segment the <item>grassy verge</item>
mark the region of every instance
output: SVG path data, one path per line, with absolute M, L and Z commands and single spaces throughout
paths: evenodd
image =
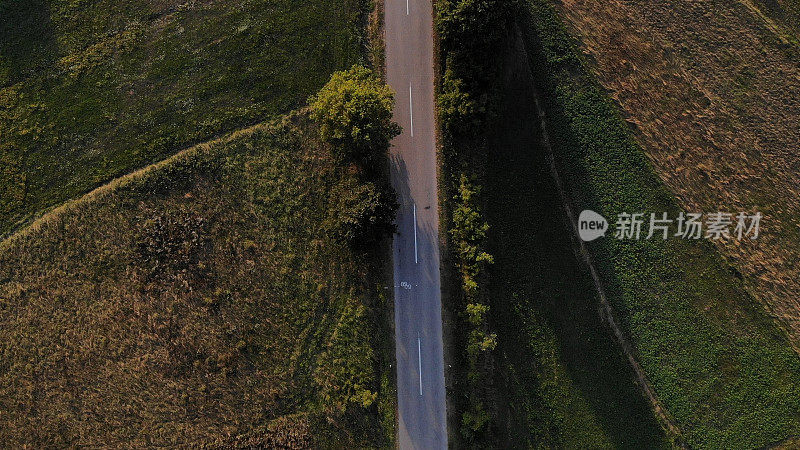
M 227 2 L 141 1 L 118 2 L 106 0 L 72 2 L 55 0 L 11 1 L 0 3 L 0 220 L 0 236 L 7 233 L 37 213 L 83 193 L 115 177 L 161 159 L 188 146 L 302 106 L 308 96 L 321 87 L 331 73 L 361 60 L 366 42 L 363 29 L 368 1 L 325 2 L 318 0 L 238 0 Z
M 701 448 L 750 448 L 764 446 L 796 434 L 800 428 L 800 360 L 788 344 L 785 334 L 768 318 L 757 301 L 747 294 L 735 273 L 708 243 L 679 240 L 620 241 L 605 238 L 591 246 L 610 299 L 658 396 L 678 423 L 688 445 Z M 567 33 L 549 0 L 528 0 L 524 27 L 531 65 L 543 91 L 557 162 L 578 210 L 592 209 L 612 218 L 622 211 L 678 213 L 676 201 L 664 188 L 640 148 L 636 145 L 612 103 L 585 70 L 576 44 Z
M 386 239 L 381 244 L 380 252 L 382 256 L 376 263 L 374 272 L 370 279 L 381 280 L 377 295 L 382 301 L 383 308 L 376 312 L 377 325 L 375 329 L 381 330 L 378 340 L 384 366 L 379 369 L 381 373 L 380 380 L 382 393 L 378 405 L 381 421 L 387 437 L 388 447 L 394 448 L 397 436 L 397 429 L 398 423 L 397 412 L 396 371 L 394 370 L 395 358 L 394 312 L 393 295 L 388 295 L 383 286 L 393 286 L 393 268 L 391 264 L 391 239 Z M 369 43 L 369 62 L 373 72 L 385 82 L 385 55 L 384 26 L 383 21 L 385 4 L 384 0 L 372 0 L 372 9 L 367 20 L 367 35 Z
M 379 319 L 384 308 L 369 274 L 380 269 L 375 254 L 355 249 L 339 236 L 349 236 L 371 188 L 351 170 L 336 164 L 302 113 L 276 124 L 256 126 L 208 144 L 202 144 L 62 206 L 0 244 L 0 410 L 0 441 L 14 447 L 236 445 L 275 447 L 382 447 L 391 445 L 393 421 L 387 409 L 395 395 L 388 367 L 394 355 Z

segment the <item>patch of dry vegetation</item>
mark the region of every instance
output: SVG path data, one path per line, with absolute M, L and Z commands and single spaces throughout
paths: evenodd
M 565 0 L 560 10 L 582 42 L 586 52 L 593 60 L 601 82 L 617 101 L 664 182 L 678 198 L 683 208 L 692 211 L 760 211 L 765 215 L 759 240 L 723 241 L 718 245 L 743 275 L 750 292 L 765 303 L 773 316 L 783 322 L 796 346 L 800 343 L 800 160 L 796 154 L 800 144 L 800 64 L 786 41 L 774 32 L 767 19 L 742 2 L 672 0 L 668 1 L 643 0 L 598 2 L 579 0 Z
M 374 287 L 369 285 L 372 258 L 340 238 L 369 214 L 371 185 L 334 161 L 302 114 L 277 124 L 255 126 L 209 144 L 200 145 L 117 181 L 57 209 L 0 244 L 0 442 L 11 447 L 230 445 L 276 447 L 385 446 L 393 423 L 381 424 L 379 409 L 392 389 L 381 379 L 389 365 L 379 347 L 386 338 L 376 322 Z

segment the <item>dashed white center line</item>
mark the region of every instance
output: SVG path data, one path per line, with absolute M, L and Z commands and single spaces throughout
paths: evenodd
M 408 16 L 409 14 L 409 0 L 406 0 L 407 14 Z
M 413 118 L 413 104 L 412 87 L 410 83 L 409 86 L 409 93 L 410 115 L 410 129 L 411 137 L 415 136 L 414 135 Z
M 415 264 L 418 264 L 418 256 L 417 235 L 417 225 L 416 210 L 416 206 L 414 203 L 413 208 L 413 213 L 414 231 L 414 235 L 415 257 Z
M 421 354 L 421 340 L 418 333 L 418 353 L 419 375 L 419 395 L 421 396 L 423 395 L 422 388 L 422 375 Z

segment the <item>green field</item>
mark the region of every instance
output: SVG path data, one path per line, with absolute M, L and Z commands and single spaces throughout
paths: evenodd
M 486 219 L 490 226 L 490 252 L 496 260 L 490 271 L 489 295 L 492 307 L 492 324 L 499 337 L 500 370 L 506 407 L 500 422 L 508 422 L 505 446 L 511 448 L 614 448 L 647 449 L 668 447 L 668 443 L 645 398 L 636 386 L 632 370 L 618 348 L 610 331 L 598 314 L 599 303 L 586 268 L 574 254 L 571 228 L 567 224 L 541 142 L 534 94 L 524 59 L 509 50 L 502 76 L 497 85 L 500 89 L 497 115 L 489 141 L 482 190 L 486 205 Z
M 657 395 L 680 427 L 686 443 L 695 448 L 751 448 L 765 446 L 800 433 L 800 358 L 791 348 L 785 336 L 763 310 L 760 304 L 745 291 L 736 273 L 708 242 L 678 240 L 621 241 L 605 238 L 590 245 L 613 306 Z M 666 191 L 614 106 L 589 74 L 575 41 L 569 36 L 549 0 L 528 0 L 526 19 L 521 21 L 534 75 L 544 96 L 557 163 L 578 211 L 589 208 L 613 219 L 619 211 L 668 212 L 674 217 L 678 210 L 676 200 Z
M 188 150 L 64 205 L 0 244 L 0 442 L 11 447 L 132 447 L 226 445 L 340 447 L 390 447 L 394 434 L 394 394 L 390 364 L 394 356 L 378 288 L 373 281 L 382 269 L 375 252 L 356 251 L 341 236 L 351 233 L 373 187 L 334 161 L 303 114 L 287 120 L 258 126 Z
M 363 18 L 369 2 L 358 0 L 331 2 L 316 0 L 239 0 L 220 2 L 73 0 L 5 0 L 0 3 L 0 235 L 6 234 L 36 213 L 81 194 L 113 178 L 159 160 L 190 145 L 297 108 L 329 78 L 329 74 L 359 61 L 364 53 Z

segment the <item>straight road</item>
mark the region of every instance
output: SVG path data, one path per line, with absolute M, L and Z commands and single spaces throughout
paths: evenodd
M 401 202 L 397 218 L 398 231 L 393 242 L 397 374 L 399 419 L 398 442 L 400 449 L 443 449 L 447 448 L 446 404 L 442 339 L 441 296 L 438 231 L 437 162 L 435 139 L 433 48 L 433 12 L 431 0 L 386 0 L 385 15 L 387 81 L 396 93 L 395 119 L 403 128 L 403 133 L 394 140 L 391 152 L 391 180 Z

